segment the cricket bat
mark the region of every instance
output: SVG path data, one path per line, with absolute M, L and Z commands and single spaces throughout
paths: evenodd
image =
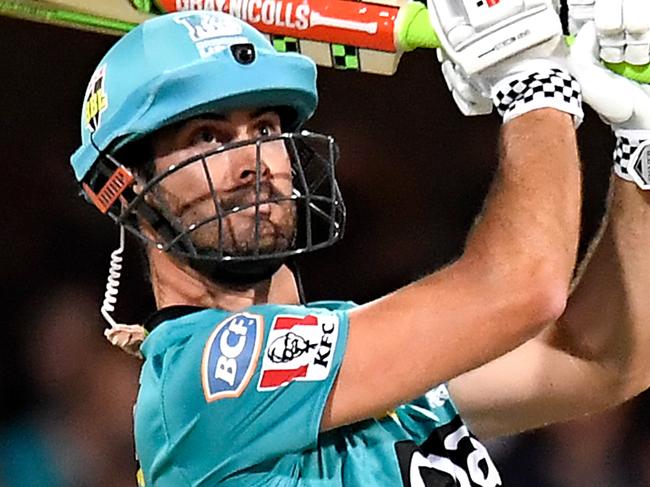
M 163 0 L 155 7 L 145 0 L 0 0 L 0 15 L 8 16 L 108 34 L 122 35 L 157 13 L 202 8 L 228 12 L 249 23 L 267 35 L 277 50 L 299 52 L 310 57 L 320 66 L 386 75 L 394 75 L 402 53 L 421 47 L 428 48 L 439 47 L 439 41 L 429 22 L 426 8 L 422 3 L 405 0 L 374 0 L 370 2 L 349 0 L 227 0 L 206 1 Z M 134 7 L 136 2 L 141 9 Z
M 430 24 L 425 6 L 421 2 L 406 0 L 165 0 L 0 0 L 0 15 L 8 16 L 108 34 L 122 35 L 153 15 L 174 11 L 203 9 L 229 12 L 254 26 L 267 35 L 277 50 L 299 52 L 312 58 L 318 65 L 340 69 L 387 75 L 394 75 L 402 54 L 418 48 L 440 48 L 439 40 Z M 638 66 L 620 63 L 606 65 L 612 70 L 626 77 L 644 83 L 650 83 L 650 65 Z

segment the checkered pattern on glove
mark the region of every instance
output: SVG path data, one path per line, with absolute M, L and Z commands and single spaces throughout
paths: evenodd
M 633 141 L 629 138 L 624 136 L 619 136 L 618 135 L 614 152 L 614 170 L 617 175 L 623 179 L 629 181 L 633 181 L 633 178 L 629 174 L 627 167 L 632 155 L 639 145 L 639 141 Z
M 580 85 L 567 71 L 559 68 L 553 68 L 546 71 L 531 71 L 519 73 L 504 79 L 495 85 L 491 94 L 494 105 L 503 118 L 504 123 L 524 113 L 541 108 L 554 108 L 573 115 L 576 126 L 580 124 L 584 116 L 582 108 L 582 97 Z
M 616 145 L 614 151 L 614 171 L 617 176 L 627 181 L 634 182 L 643 189 L 649 189 L 650 181 L 649 169 L 647 166 L 647 149 L 650 138 L 650 131 L 646 130 L 629 130 L 621 129 L 615 131 L 616 137 Z

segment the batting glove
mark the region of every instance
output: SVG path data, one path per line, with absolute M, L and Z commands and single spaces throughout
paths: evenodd
M 613 43 L 606 37 L 611 34 L 620 37 L 619 33 L 612 29 L 611 18 L 601 22 L 596 8 L 596 23 L 590 22 L 581 29 L 571 49 L 569 65 L 572 72 L 582 85 L 584 99 L 612 129 L 617 139 L 614 155 L 614 171 L 621 178 L 634 182 L 643 189 L 650 190 L 650 86 L 632 81 L 605 68 L 601 62 L 602 53 L 613 54 Z M 642 59 L 638 42 L 632 45 L 632 58 Z M 631 59 L 627 54 L 627 45 L 615 47 L 621 57 Z M 638 38 L 640 19 L 634 18 L 634 36 Z M 627 39 L 629 31 L 623 23 L 619 28 Z M 650 19 L 650 2 L 645 9 L 645 19 Z M 645 44 L 646 54 L 650 53 L 650 44 Z M 650 22 L 648 22 L 645 35 L 650 31 Z M 617 0 L 602 0 L 608 2 L 621 2 Z
M 444 76 L 458 106 L 465 115 L 490 113 L 493 104 L 506 121 L 534 109 L 552 107 L 573 114 L 578 124 L 582 117 L 580 87 L 565 68 L 561 24 L 556 9 L 556 0 L 428 0 L 429 16 L 443 48 L 439 55 Z

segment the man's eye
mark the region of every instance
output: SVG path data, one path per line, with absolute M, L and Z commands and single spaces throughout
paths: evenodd
M 258 131 L 260 136 L 269 136 L 282 133 L 281 132 L 279 128 L 279 127 L 274 124 L 270 122 L 266 122 L 268 123 L 263 123 L 258 126 Z
M 209 129 L 205 128 L 201 129 L 194 134 L 191 140 L 191 145 L 206 144 L 213 144 L 218 142 L 218 137 L 214 130 Z

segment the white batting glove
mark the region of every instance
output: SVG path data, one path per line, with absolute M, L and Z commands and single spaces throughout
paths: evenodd
M 464 114 L 480 114 L 489 112 L 489 98 L 506 121 L 533 109 L 552 107 L 571 113 L 578 123 L 582 118 L 580 88 L 564 66 L 561 51 L 563 47 L 561 22 L 555 9 L 557 0 L 428 0 L 429 16 L 442 45 L 443 73 L 458 106 Z
M 650 190 L 650 86 L 637 83 L 614 73 L 602 65 L 600 55 L 603 51 L 602 42 L 604 35 L 600 35 L 597 24 L 590 22 L 581 29 L 571 49 L 569 65 L 572 72 L 582 85 L 584 99 L 612 129 L 617 139 L 614 155 L 614 171 L 619 177 L 634 182 L 643 189 Z M 605 52 L 611 52 L 612 44 L 606 41 Z M 616 47 L 625 53 L 626 46 Z M 638 44 L 634 44 L 633 52 L 637 51 Z M 628 34 L 623 27 L 624 35 Z M 609 2 L 619 0 L 603 0 Z M 650 7 L 647 13 L 650 17 Z

